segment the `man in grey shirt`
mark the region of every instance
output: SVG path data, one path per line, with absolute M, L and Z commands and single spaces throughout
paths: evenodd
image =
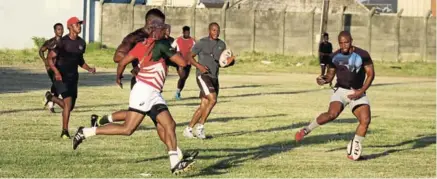
M 209 24 L 209 36 L 201 39 L 196 43 L 192 49 L 192 53 L 191 64 L 197 68 L 196 75 L 197 83 L 200 89 L 200 95 L 201 101 L 200 105 L 193 115 L 192 119 L 186 129 L 184 130 L 183 135 L 189 138 L 194 138 L 193 128 L 197 123 L 197 131 L 195 135 L 197 138 L 204 139 L 206 138 L 204 130 L 204 124 L 211 111 L 216 103 L 219 90 L 219 83 L 218 79 L 219 71 L 219 65 L 218 61 L 222 53 L 226 48 L 226 43 L 218 38 L 220 33 L 220 26 L 214 22 Z M 228 58 L 228 66 L 234 65 L 233 64 L 235 56 Z M 197 55 L 198 57 L 198 62 L 193 58 Z

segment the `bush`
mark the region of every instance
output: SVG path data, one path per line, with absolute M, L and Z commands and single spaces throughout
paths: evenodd
M 41 48 L 41 47 L 47 39 L 43 37 L 38 37 L 34 36 L 33 38 L 32 36 L 33 43 L 34 41 L 34 45 L 37 49 Z

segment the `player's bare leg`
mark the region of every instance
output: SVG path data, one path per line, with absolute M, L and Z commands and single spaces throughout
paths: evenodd
M 295 138 L 296 141 L 301 141 L 304 137 L 304 136 L 308 134 L 313 130 L 321 125 L 323 125 L 337 118 L 343 110 L 343 108 L 344 108 L 342 103 L 338 101 L 334 101 L 330 103 L 329 107 L 328 112 L 323 113 L 321 114 L 307 126 L 302 129 L 298 132 L 296 133 Z
M 196 136 L 199 138 L 206 138 L 205 134 L 204 133 L 204 124 L 212 109 L 215 106 L 216 102 L 216 93 L 212 93 L 208 95 L 201 98 L 201 103 L 199 107 L 195 112 L 192 119 L 189 124 L 189 125 L 184 131 L 184 136 L 191 138 L 193 137 L 192 129 L 193 129 L 195 125 L 199 123 L 197 127 L 197 132 Z
M 179 79 L 177 85 L 177 91 L 176 89 L 175 99 L 177 100 L 181 100 L 181 93 L 185 85 L 187 79 L 189 75 L 189 71 L 188 71 L 181 67 L 178 67 L 177 73 L 178 71 Z
M 63 107 L 62 116 L 62 130 L 61 137 L 65 139 L 68 138 L 69 140 L 70 136 L 68 130 L 69 119 L 70 117 L 70 113 L 73 107 L 73 98 L 71 97 L 67 97 L 62 100 L 62 109 Z M 61 106 L 60 104 L 56 103 L 60 106 Z M 55 98 L 54 96 L 53 98 Z
M 189 168 L 194 162 L 194 160 L 190 159 L 182 159 L 178 156 L 178 152 L 177 141 L 175 130 L 176 128 L 176 124 L 169 111 L 165 110 L 161 112 L 156 116 L 158 135 L 159 133 L 160 137 L 165 139 L 163 141 L 165 145 L 166 144 L 169 156 L 170 161 L 170 165 L 172 173 L 177 174 L 182 172 Z M 161 128 L 164 132 L 158 130 Z
M 91 126 L 94 127 L 105 125 L 105 124 L 115 122 L 123 121 L 126 119 L 128 111 L 126 110 L 121 110 L 108 115 L 99 116 L 95 114 L 91 115 Z
M 371 121 L 371 117 L 370 106 L 366 104 L 356 107 L 353 111 L 354 115 L 356 116 L 359 122 L 359 124 L 356 130 L 356 133 L 353 139 L 348 145 L 347 150 L 348 148 L 347 154 L 348 152 L 348 158 L 354 160 L 358 160 L 360 157 L 362 149 L 362 143 L 364 139 L 367 132 L 367 130 Z

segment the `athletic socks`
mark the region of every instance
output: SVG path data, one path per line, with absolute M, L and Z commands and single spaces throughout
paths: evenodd
M 317 123 L 317 118 L 313 120 L 308 126 L 304 127 L 305 131 L 308 133 L 312 131 L 314 129 L 320 126 L 321 125 Z
M 99 125 L 102 125 L 113 122 L 112 117 L 112 115 L 107 116 L 109 115 L 105 115 L 101 117 L 98 121 Z
M 96 135 L 96 128 L 98 127 L 93 127 L 91 128 L 85 128 L 83 129 L 83 133 L 85 137 L 86 138 Z
M 180 161 L 178 156 L 178 152 L 176 151 L 169 151 L 168 153 L 170 161 L 170 166 L 172 170 Z
M 54 108 L 54 103 L 51 101 L 48 102 L 48 107 L 50 108 Z
M 177 89 L 176 92 L 177 93 L 181 93 L 181 89 Z
M 360 142 L 358 143 L 362 143 L 365 137 L 359 136 L 360 135 L 355 135 L 354 138 L 354 140 Z

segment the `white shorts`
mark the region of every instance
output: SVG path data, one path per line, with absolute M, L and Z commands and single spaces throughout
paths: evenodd
M 140 81 L 138 81 L 133 87 L 130 93 L 129 104 L 129 108 L 132 109 L 145 113 L 148 113 L 154 105 L 161 104 L 167 105 L 161 94 L 158 90 Z
M 338 88 L 333 94 L 330 101 L 331 102 L 337 101 L 342 103 L 344 107 L 348 105 L 350 106 L 351 110 L 353 110 L 360 105 L 367 104 L 365 105 L 370 105 L 370 103 L 368 98 L 365 93 L 361 98 L 354 100 L 352 100 L 347 97 L 348 95 L 353 93 L 353 90 L 349 89 L 342 88 Z

